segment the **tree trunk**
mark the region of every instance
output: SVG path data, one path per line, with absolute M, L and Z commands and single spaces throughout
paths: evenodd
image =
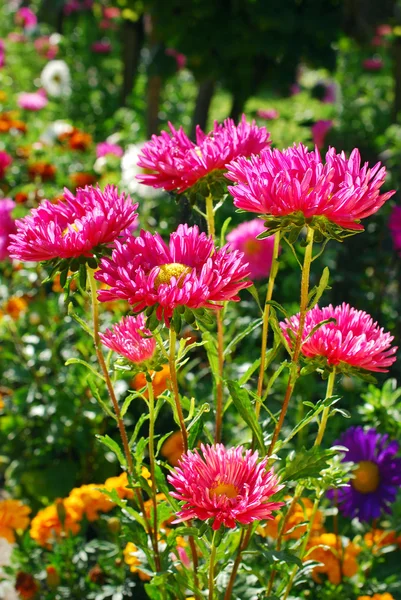
M 129 20 L 125 20 L 122 32 L 123 43 L 122 44 L 123 76 L 123 83 L 121 95 L 121 102 L 123 106 L 125 106 L 128 98 L 132 91 L 137 73 L 140 58 L 140 54 L 144 39 L 143 17 L 141 17 L 136 23 Z
M 206 129 L 209 111 L 215 88 L 216 83 L 214 79 L 206 79 L 200 83 L 193 116 L 190 138 L 194 140 L 196 139 L 196 126 L 199 125 L 202 130 Z
M 162 84 L 162 79 L 160 75 L 153 75 L 148 77 L 147 100 L 147 135 L 149 139 L 154 134 L 158 134 L 159 124 L 159 117 L 158 117 Z
M 234 122 L 238 122 L 239 119 L 243 111 L 247 97 L 246 99 L 244 96 L 240 95 L 234 93 L 233 98 L 233 100 L 230 113 L 230 118 L 234 120 Z

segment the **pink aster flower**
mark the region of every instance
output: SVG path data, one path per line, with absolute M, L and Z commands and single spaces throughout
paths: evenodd
M 270 272 L 272 262 L 274 242 L 274 235 L 263 239 L 256 238 L 267 229 L 261 219 L 255 219 L 241 224 L 227 235 L 227 240 L 233 250 L 238 250 L 244 254 L 245 260 L 249 263 L 250 275 L 251 280 L 257 279 L 266 278 Z
M 15 23 L 23 27 L 27 31 L 31 30 L 35 28 L 37 24 L 37 18 L 34 12 L 30 8 L 26 7 L 21 7 L 17 12 L 15 16 Z
M 379 193 L 385 179 L 386 169 L 378 163 L 370 169 L 367 162 L 361 168 L 361 158 L 358 150 L 354 148 L 348 160 L 343 152 L 339 154 L 331 147 L 326 154 L 326 163 L 322 162 L 318 149 L 311 152 L 303 145 L 299 144 L 282 151 L 268 149 L 263 151 L 259 157 L 252 156 L 249 161 L 243 156 L 230 163 L 226 177 L 237 184 L 228 188 L 234 199 L 234 203 L 238 208 L 270 217 L 282 217 L 301 213 L 313 227 L 313 217 L 324 217 L 329 221 L 343 228 L 354 230 L 363 230 L 360 220 L 373 214 L 396 192 Z
M 185 55 L 181 53 L 179 53 L 176 49 L 172 48 L 167 48 L 164 53 L 168 56 L 170 56 L 176 60 L 177 68 L 178 71 L 183 69 L 186 65 L 187 59 Z
M 114 155 L 118 157 L 123 157 L 124 151 L 122 147 L 116 144 L 110 143 L 106 141 L 97 144 L 96 149 L 96 154 L 97 158 L 100 158 L 110 154 Z
M 319 120 L 313 124 L 311 128 L 313 143 L 319 150 L 325 146 L 325 139 L 327 134 L 333 125 L 333 120 Z
M 394 337 L 380 328 L 366 312 L 355 309 L 344 303 L 336 308 L 331 305 L 323 308 L 316 306 L 307 313 L 302 338 L 301 353 L 308 358 L 322 358 L 324 363 L 330 366 L 336 366 L 340 370 L 349 366 L 370 371 L 381 372 L 386 372 L 396 359 L 395 354 L 398 347 L 390 347 Z M 279 324 L 288 342 L 292 345 L 291 337 L 287 334 L 290 329 L 296 337 L 299 326 L 299 314 Z M 313 328 L 323 321 L 333 318 L 335 322 L 326 323 L 320 327 L 311 335 Z
M 5 43 L 3 39 L 0 39 L 0 69 L 4 67 L 5 65 Z
M 33 209 L 29 215 L 17 221 L 17 233 L 13 235 L 9 250 L 12 257 L 20 260 L 37 262 L 55 259 L 68 259 L 81 256 L 91 257 L 100 245 L 110 245 L 134 223 L 137 216 L 136 210 L 138 205 L 132 203 L 131 197 L 120 194 L 115 186 L 107 185 L 103 191 L 98 187 L 88 186 L 84 188 L 77 189 L 75 197 L 69 190 L 65 189 L 64 194 L 64 200 L 55 205 L 45 199 L 37 209 Z
M 0 151 L 0 180 L 4 177 L 6 170 L 12 162 L 12 158 L 11 157 L 8 153 L 4 151 Z
M 119 18 L 121 14 L 121 10 L 117 7 L 109 6 L 111 7 L 104 7 L 103 10 L 103 17 L 106 19 L 115 19 Z
M 141 363 L 152 358 L 156 348 L 156 341 L 152 336 L 151 331 L 145 327 L 145 319 L 142 313 L 137 316 L 129 316 L 124 318 L 117 324 L 103 334 L 99 334 L 102 341 L 105 346 L 123 356 L 133 363 Z
M 393 209 L 390 217 L 389 226 L 393 240 L 394 249 L 401 255 L 401 206 L 395 206 Z
M 177 523 L 195 518 L 202 520 L 213 519 L 212 530 L 218 530 L 222 524 L 233 529 L 238 522 L 245 525 L 257 520 L 268 520 L 273 518 L 272 511 L 284 506 L 284 502 L 271 502 L 270 498 L 282 488 L 273 472 L 266 470 L 267 457 L 258 462 L 258 453 L 246 450 L 242 446 L 227 449 L 221 444 L 210 446 L 201 444 L 202 455 L 197 451 L 189 451 L 183 455 L 175 469 L 168 476 L 169 483 L 177 490 L 170 494 L 177 499 L 185 502 L 181 511 L 177 513 Z
M 392 34 L 393 30 L 391 25 L 387 24 L 384 24 L 377 26 L 376 31 L 377 35 L 382 36 L 387 36 Z
M 382 69 L 384 65 L 384 64 L 381 58 L 377 57 L 373 57 L 371 58 L 365 59 L 362 64 L 363 64 L 363 68 L 368 71 L 378 71 Z
M 16 204 L 9 198 L 5 198 L 0 200 L 0 260 L 5 260 L 9 255 L 8 251 L 8 247 L 10 239 L 10 235 L 14 233 L 16 230 L 15 222 L 11 215 L 12 212 Z
M 190 188 L 201 179 L 213 172 L 225 172 L 226 164 L 238 156 L 256 154 L 269 145 L 269 134 L 264 127 L 260 128 L 253 122 L 249 125 L 244 114 L 237 127 L 231 119 L 225 120 L 223 126 L 215 122 L 214 128 L 209 134 L 205 134 L 198 126 L 196 133 L 196 144 L 189 139 L 181 127 L 178 131 L 169 123 L 171 134 L 163 131 L 160 136 L 153 135 L 151 140 L 144 145 L 138 163 L 139 167 L 149 170 L 149 174 L 143 174 L 136 176 L 142 183 L 153 187 L 181 193 Z
M 91 46 L 92 51 L 98 54 L 108 54 L 112 51 L 112 46 L 110 42 L 106 41 L 99 40 L 94 42 Z
M 280 115 L 278 111 L 276 109 L 272 108 L 273 109 L 259 109 L 257 112 L 257 116 L 260 118 L 267 120 L 274 120 L 278 119 Z
M 250 274 L 242 253 L 236 251 L 230 252 L 228 246 L 217 251 L 211 238 L 200 232 L 196 226 L 181 225 L 171 234 L 168 247 L 159 234 L 142 231 L 137 238 L 130 237 L 124 245 L 117 241 L 111 259 L 106 258 L 102 260 L 100 270 L 96 272 L 95 278 L 109 285 L 110 289 L 100 290 L 98 298 L 102 301 L 125 299 L 131 304 L 137 313 L 151 306 L 156 306 L 156 316 L 160 322 L 163 317 L 167 326 L 175 308 L 183 306 L 193 309 L 204 308 L 219 309 L 222 301 L 230 300 L 239 301 L 238 292 L 242 289 L 250 286 L 251 282 L 244 279 Z
M 27 110 L 34 111 L 38 111 L 44 108 L 48 104 L 48 100 L 46 96 L 46 92 L 44 90 L 40 90 L 37 92 L 31 93 L 23 92 L 18 95 L 17 103 L 20 108 Z
M 57 44 L 52 43 L 50 36 L 41 36 L 34 41 L 34 46 L 36 50 L 39 55 L 48 59 L 53 60 L 57 56 L 58 52 L 58 48 Z

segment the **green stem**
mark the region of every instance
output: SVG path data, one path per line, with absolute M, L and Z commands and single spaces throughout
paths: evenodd
M 319 427 L 317 436 L 315 442 L 314 446 L 319 446 L 323 438 L 329 416 L 330 411 L 330 407 L 325 407 L 322 414 L 321 421 Z M 332 397 L 334 388 L 336 373 L 336 369 L 334 367 L 329 376 L 327 384 L 326 398 Z
M 159 573 L 161 570 L 161 564 L 158 543 L 158 525 L 157 502 L 157 492 L 155 472 L 155 462 L 154 439 L 155 413 L 154 391 L 152 382 L 147 380 L 147 384 L 149 408 L 149 453 L 150 469 L 152 485 L 153 522 L 153 547 L 155 558 L 156 569 Z
M 246 549 L 248 545 L 252 535 L 252 524 L 250 524 L 247 530 L 242 530 L 239 544 L 237 554 L 232 570 L 228 585 L 224 596 L 224 600 L 230 600 L 231 598 L 234 585 L 237 574 L 241 561 L 242 556 L 242 552 Z
M 208 600 L 214 600 L 214 584 L 215 566 L 215 562 L 217 549 L 215 545 L 215 541 L 217 533 L 217 531 L 214 531 L 212 540 L 211 549 L 209 568 L 209 591 Z
M 212 238 L 214 241 L 215 235 L 215 221 L 214 217 L 213 198 L 211 194 L 210 194 L 205 198 L 206 206 L 206 217 L 208 229 L 208 233 Z
M 284 422 L 290 400 L 297 380 L 299 376 L 299 359 L 301 351 L 302 341 L 302 337 L 304 329 L 308 304 L 310 270 L 313 254 L 313 247 L 314 229 L 308 228 L 303 266 L 302 268 L 299 326 L 292 357 L 292 366 L 290 373 L 283 403 L 279 418 L 274 431 L 272 440 L 268 452 L 268 457 L 272 454 Z
M 223 399 L 224 401 L 223 392 L 223 381 L 224 359 L 224 337 L 223 314 L 224 308 L 217 312 L 216 318 L 217 320 L 217 341 L 218 363 L 218 378 L 216 382 L 216 420 L 215 443 L 219 443 L 221 441 L 223 414 Z
M 176 346 L 177 336 L 175 331 L 171 326 L 169 332 L 169 364 L 171 381 L 174 400 L 183 440 L 184 452 L 188 452 L 188 435 L 185 423 L 179 395 L 176 365 Z
M 261 352 L 261 361 L 258 381 L 257 394 L 257 398 L 255 408 L 257 418 L 259 418 L 263 393 L 263 384 L 265 372 L 266 358 L 266 354 L 268 338 L 270 308 L 270 304 L 268 304 L 272 298 L 275 280 L 278 270 L 278 258 L 280 243 L 280 232 L 274 235 L 274 242 L 272 262 L 269 277 L 266 298 L 263 315 L 262 341 Z

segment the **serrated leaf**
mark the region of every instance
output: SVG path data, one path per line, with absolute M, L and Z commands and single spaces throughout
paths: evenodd
M 281 474 L 281 479 L 295 481 L 308 478 L 319 477 L 321 471 L 327 467 L 328 461 L 338 452 L 334 449 L 324 449 L 315 446 L 308 450 L 304 448 L 295 454 L 293 453 L 287 458 L 286 465 Z
M 243 419 L 251 429 L 261 452 L 265 455 L 265 446 L 261 427 L 256 417 L 255 409 L 250 399 L 248 392 L 245 388 L 241 388 L 237 382 L 231 380 L 227 380 L 227 385 L 235 406 Z

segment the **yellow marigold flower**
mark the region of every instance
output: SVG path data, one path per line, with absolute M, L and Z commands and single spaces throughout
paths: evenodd
M 102 484 L 88 484 L 72 490 L 69 495 L 69 499 L 77 502 L 77 506 L 81 505 L 83 509 L 82 516 L 85 515 L 89 521 L 96 521 L 99 517 L 99 512 L 109 512 L 115 505 L 104 493 L 100 491 Z
M 306 531 L 306 525 L 295 527 L 301 523 L 310 521 L 313 509 L 313 502 L 308 498 L 301 498 L 290 510 L 284 530 L 283 539 L 299 539 Z M 280 524 L 283 514 L 277 514 L 273 520 L 269 520 L 264 526 L 259 526 L 257 532 L 264 537 L 277 538 Z M 322 512 L 318 510 L 314 518 L 312 526 L 312 535 L 317 535 L 323 530 L 323 516 Z M 287 496 L 287 503 L 291 498 Z
M 351 577 L 357 573 L 358 569 L 358 565 L 356 558 L 362 549 L 350 541 L 344 547 L 342 539 L 332 533 L 324 533 L 310 539 L 308 546 L 310 550 L 306 557 L 307 560 L 313 560 L 322 563 L 322 566 L 318 566 L 313 569 L 312 574 L 313 578 L 316 582 L 321 583 L 320 574 L 325 574 L 333 585 L 339 585 L 343 577 Z M 317 546 L 327 546 L 325 547 L 315 547 Z
M 21 297 L 15 296 L 10 298 L 3 306 L 2 311 L 0 311 L 0 315 L 8 314 L 13 320 L 18 320 L 21 314 L 26 311 L 28 304 L 26 300 Z
M 393 596 L 389 593 L 385 592 L 387 593 L 381 594 L 377 593 L 372 596 L 366 596 L 368 595 L 360 596 L 356 599 L 358 600 L 395 600 Z
M 157 397 L 161 394 L 168 389 L 168 383 L 171 379 L 169 365 L 165 363 L 160 371 L 149 371 L 149 373 L 152 377 L 152 384 L 154 392 L 155 397 Z M 144 373 L 140 373 L 135 376 L 133 382 L 133 386 L 137 391 L 145 387 L 146 387 L 146 379 Z M 145 397 L 147 397 L 147 391 L 144 392 Z
M 184 451 L 184 447 L 182 435 L 181 431 L 177 431 L 170 435 L 163 444 L 161 449 L 161 453 L 167 460 L 172 466 L 177 466 L 179 460 Z
M 138 549 L 132 542 L 128 542 L 123 552 L 125 564 L 129 565 L 131 573 L 137 573 L 141 580 L 146 581 L 151 580 L 150 576 L 142 571 L 141 570 L 142 563 L 140 559 L 141 553 Z
M 119 476 L 115 477 L 111 477 L 106 480 L 104 487 L 109 491 L 116 489 L 118 496 L 122 499 L 132 499 L 134 496 L 134 491 L 128 487 L 129 485 L 128 477 L 126 472 L 122 472 Z M 149 471 L 146 467 L 142 467 L 142 471 L 141 474 L 146 480 L 150 480 L 151 475 Z
M 364 537 L 364 540 L 367 546 L 371 549 L 373 554 L 378 550 L 384 547 L 391 545 L 398 545 L 401 549 L 401 536 L 397 536 L 395 531 L 386 531 L 379 529 L 375 529 L 366 533 Z
M 0 537 L 5 538 L 8 542 L 13 543 L 15 542 L 15 531 L 23 530 L 26 529 L 29 523 L 29 515 L 31 509 L 18 500 L 7 499 L 0 501 Z
M 32 521 L 30 531 L 30 535 L 40 546 L 49 546 L 52 542 L 60 540 L 63 532 L 66 534 L 77 534 L 80 528 L 79 521 L 83 512 L 78 512 L 76 504 L 68 499 L 55 503 L 39 511 Z

